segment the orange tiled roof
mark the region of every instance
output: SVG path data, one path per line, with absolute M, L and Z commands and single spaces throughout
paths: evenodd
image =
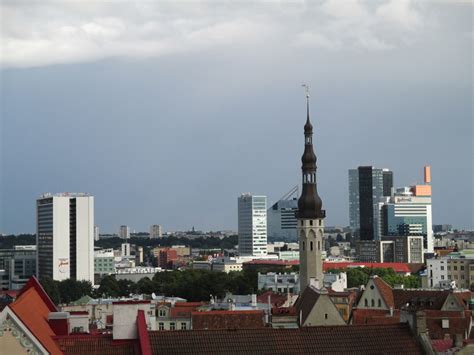
M 42 345 L 52 354 L 62 354 L 57 344 L 52 338 L 55 334 L 48 323 L 48 316 L 51 311 L 35 287 L 31 287 L 21 292 L 21 294 L 13 303 L 8 306 L 31 332 Z
M 379 277 L 374 277 L 373 281 L 378 289 L 387 307 L 395 307 L 393 292 L 393 291 L 392 287 L 381 278 Z
M 197 329 L 245 329 L 260 328 L 264 327 L 263 311 L 257 310 L 246 310 L 244 311 L 214 311 L 192 312 L 192 323 L 193 331 Z

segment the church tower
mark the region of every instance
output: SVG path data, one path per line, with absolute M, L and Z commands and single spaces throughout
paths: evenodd
M 299 241 L 300 271 L 300 292 L 303 292 L 306 287 L 313 281 L 317 282 L 319 288 L 323 287 L 323 264 L 321 256 L 323 248 L 323 241 L 325 212 L 322 208 L 322 201 L 317 192 L 316 173 L 316 156 L 313 149 L 312 137 L 313 135 L 313 127 L 310 121 L 309 108 L 309 94 L 308 87 L 306 86 L 307 114 L 307 120 L 304 127 L 305 147 L 302 159 L 302 193 L 298 201 L 297 224 L 297 229 Z

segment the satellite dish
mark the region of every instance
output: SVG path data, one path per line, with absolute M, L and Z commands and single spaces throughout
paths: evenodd
M 155 293 L 153 292 L 151 296 L 154 301 L 157 297 Z

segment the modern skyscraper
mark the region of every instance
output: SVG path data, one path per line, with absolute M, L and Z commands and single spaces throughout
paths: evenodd
M 152 238 L 160 238 L 163 236 L 162 231 L 162 226 L 160 225 L 152 225 L 151 227 L 150 225 L 149 237 Z
M 125 225 L 121 225 L 119 231 L 119 237 L 122 239 L 129 239 L 130 237 L 130 229 L 129 227 Z
M 377 222 L 376 212 L 378 208 L 378 203 L 383 202 L 386 197 L 390 197 L 393 186 L 393 172 L 387 169 L 378 169 L 371 166 L 361 166 L 356 169 L 349 169 L 349 214 L 350 226 L 353 231 L 360 234 L 360 240 L 374 240 L 380 238 L 376 228 Z
M 325 212 L 322 208 L 322 201 L 317 192 L 316 172 L 317 168 L 316 163 L 317 159 L 313 149 L 312 139 L 313 133 L 313 127 L 310 121 L 309 112 L 309 95 L 308 91 L 306 95 L 307 105 L 307 120 L 304 127 L 305 143 L 305 147 L 302 159 L 302 193 L 298 201 L 297 224 L 297 231 L 299 239 L 300 267 L 300 289 L 302 293 L 307 286 L 313 282 L 317 283 L 319 287 L 323 287 L 324 278 L 322 256 Z
M 58 281 L 67 279 L 86 280 L 94 282 L 94 197 L 87 194 L 81 193 L 63 193 L 61 194 L 44 194 L 37 201 L 37 274 L 39 278 L 48 277 Z
M 289 241 L 293 241 L 297 240 L 297 235 L 296 230 L 297 222 L 295 214 L 298 210 L 297 197 L 292 197 L 298 195 L 298 186 L 296 186 L 279 200 L 270 207 L 267 211 L 267 229 L 269 238 L 280 239 Z
M 266 196 L 253 196 L 249 193 L 243 193 L 238 199 L 238 231 L 239 253 L 242 256 L 263 256 L 267 255 L 267 233 Z

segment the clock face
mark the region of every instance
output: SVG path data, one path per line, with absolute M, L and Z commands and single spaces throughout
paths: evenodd
M 69 259 L 67 258 L 59 258 L 58 261 L 58 268 L 60 273 L 67 273 L 69 270 Z

